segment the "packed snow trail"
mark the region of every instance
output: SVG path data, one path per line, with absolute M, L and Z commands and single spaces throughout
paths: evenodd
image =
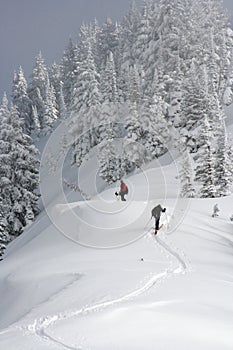
M 155 238 L 158 243 L 159 244 L 169 253 L 178 260 L 181 266 L 183 271 L 187 270 L 187 266 L 185 262 L 180 256 L 180 255 L 176 252 L 168 245 L 157 236 Z
M 40 338 L 49 342 L 53 342 L 62 347 L 71 350 L 80 350 L 80 347 L 76 347 L 70 346 L 55 338 L 48 333 L 48 328 L 56 324 L 61 321 L 69 319 L 75 317 L 85 315 L 92 312 L 101 311 L 107 308 L 130 300 L 135 298 L 144 293 L 155 286 L 158 282 L 175 274 L 184 273 L 187 269 L 187 265 L 183 259 L 170 247 L 157 236 L 155 236 L 155 242 L 161 246 L 166 252 L 178 261 L 179 266 L 172 269 L 166 269 L 165 271 L 160 273 L 153 276 L 141 287 L 121 297 L 111 300 L 86 307 L 76 310 L 63 312 L 57 315 L 45 317 L 35 320 L 35 322 L 27 327 L 27 330 L 31 333 L 36 334 Z M 147 234 L 152 240 L 151 232 L 147 232 Z

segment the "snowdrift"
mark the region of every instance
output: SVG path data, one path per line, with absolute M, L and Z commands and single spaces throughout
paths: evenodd
M 112 202 L 100 201 L 95 200 L 93 201 L 81 202 L 64 205 L 58 205 L 54 208 L 53 215 L 54 222 L 59 230 L 67 237 L 81 244 L 101 248 L 107 248 L 120 246 L 131 243 L 135 240 L 140 238 L 148 232 L 154 225 L 154 220 L 150 220 L 151 216 L 151 210 L 155 204 L 152 201 L 148 202 L 138 201 L 122 202 L 118 201 Z M 163 220 L 165 224 L 166 219 L 165 216 Z
M 0 264 L 0 349 L 15 350 L 44 350 L 77 349 L 107 350 L 117 348 L 124 350 L 132 349 L 161 350 L 167 349 L 192 350 L 233 350 L 232 324 L 233 320 L 232 294 L 233 290 L 232 270 L 233 266 L 233 223 L 229 219 L 232 214 L 233 198 L 179 200 L 179 184 L 174 157 L 165 156 L 160 163 L 154 162 L 143 169 L 141 173 L 130 176 L 126 180 L 130 190 L 127 202 L 118 202 L 114 196 L 115 186 L 102 191 L 98 188 L 90 201 L 82 201 L 68 190 L 62 198 L 58 192 L 53 173 L 49 174 L 47 167 L 43 168 L 41 181 L 47 183 L 49 206 L 25 232 L 8 247 L 5 258 Z M 168 208 L 168 219 L 163 215 L 164 226 L 156 236 L 152 233 L 151 208 L 159 203 Z M 92 166 L 89 162 L 87 174 L 83 176 L 86 191 L 90 182 L 94 186 L 95 171 L 91 172 Z M 210 216 L 215 203 L 220 207 L 220 215 L 217 219 Z M 63 171 L 68 174 L 68 167 Z

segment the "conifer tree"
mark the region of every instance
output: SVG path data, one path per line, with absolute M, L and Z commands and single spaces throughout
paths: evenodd
M 51 67 L 49 69 L 49 80 L 52 87 L 53 85 L 53 87 L 55 94 L 56 104 L 58 112 L 58 113 L 57 117 L 59 118 L 60 117 L 62 113 L 61 108 L 65 107 L 63 106 L 61 106 L 60 103 L 61 99 L 60 98 L 61 91 L 61 87 L 63 84 L 61 78 L 62 78 L 61 73 L 61 66 L 55 63 L 53 63 Z M 63 95 L 63 104 L 64 102 L 64 93 Z M 63 89 L 62 92 L 63 94 Z
M 44 123 L 43 121 L 44 115 L 45 103 L 47 90 L 47 86 L 49 78 L 48 77 L 48 71 L 43 57 L 41 53 L 41 51 L 38 56 L 36 58 L 36 62 L 32 73 L 31 82 L 28 89 L 29 98 L 31 99 L 33 107 L 34 106 L 36 106 L 39 119 L 41 125 L 45 124 Z
M 5 214 L 0 201 L 0 259 L 1 261 L 1 256 L 3 255 L 7 245 L 10 241 L 10 236 L 8 231 L 7 230 L 7 226 L 6 221 L 4 218 L 4 216 L 6 213 Z
M 97 31 L 96 39 L 97 51 L 92 50 L 94 55 L 96 66 L 97 66 L 97 70 L 100 71 L 100 70 L 102 63 L 106 61 L 106 59 L 110 52 L 112 53 L 114 61 L 118 62 L 119 57 L 117 57 L 117 53 L 119 48 L 119 30 L 118 25 L 117 23 L 113 23 L 111 19 L 107 18 L 105 22 L 101 28 L 98 28 L 98 33 Z
M 214 175 L 214 167 L 213 152 L 210 145 L 206 145 L 204 148 L 206 149 L 206 153 L 205 162 L 206 166 L 205 173 L 206 176 L 203 178 L 202 187 L 200 193 L 202 198 L 215 198 L 217 194 L 216 191 Z
M 215 182 L 217 189 L 217 196 L 224 196 L 230 194 L 230 187 L 233 182 L 232 169 L 232 160 L 229 153 L 229 148 L 224 119 L 223 121 L 223 117 L 220 122 L 217 140 L 217 149 L 215 157 L 216 161 L 215 168 Z
M 161 97 L 159 97 L 155 94 L 153 98 L 145 97 L 142 106 L 141 119 L 142 119 L 141 123 L 142 127 L 142 139 L 141 141 L 147 150 L 149 159 L 153 159 L 162 155 L 167 152 L 167 143 L 169 139 L 169 131 L 163 110 L 163 102 Z
M 214 85 L 215 91 L 217 94 L 221 103 L 223 102 L 224 94 L 228 84 L 228 80 L 231 64 L 229 58 L 232 51 L 228 45 L 228 18 L 220 0 L 210 0 L 206 1 L 202 1 L 196 2 L 195 10 L 192 16 L 194 18 L 193 22 L 195 22 L 195 31 L 192 36 L 194 40 L 193 43 L 193 55 L 197 58 L 199 66 L 206 63 L 208 70 L 207 68 L 208 79 L 210 83 Z M 197 44 L 201 42 L 201 45 Z
M 146 157 L 146 151 L 144 146 L 142 145 L 141 141 L 143 130 L 139 120 L 139 115 L 137 107 L 136 101 L 134 102 L 130 102 L 129 109 L 129 113 L 127 116 L 125 123 L 125 127 L 127 134 L 125 138 L 124 145 L 124 157 L 129 161 L 129 169 L 125 169 L 127 174 L 131 168 L 135 167 L 139 168 L 145 161 Z
M 66 119 L 68 115 L 67 108 L 64 97 L 63 90 L 63 84 L 64 83 L 60 82 L 60 90 L 58 98 L 58 104 L 59 108 L 60 116 L 62 119 Z
M 76 140 L 73 144 L 73 152 L 72 156 L 73 158 L 72 165 L 76 165 L 78 167 L 84 162 L 88 159 L 88 155 L 92 147 L 91 140 L 91 134 L 90 130 L 85 130 L 84 128 L 85 131 L 79 136 L 78 136 Z
M 200 194 L 202 198 L 212 198 L 216 197 L 215 174 L 215 164 L 212 144 L 213 138 L 207 116 L 204 116 L 201 129 L 200 137 L 202 141 L 202 145 L 199 151 L 199 157 L 197 161 L 197 165 L 195 171 L 195 180 L 201 184 Z
M 61 69 L 61 80 L 63 84 L 63 88 L 64 100 L 68 111 L 69 109 L 70 111 L 72 101 L 72 97 L 74 88 L 74 85 L 77 79 L 78 61 L 78 57 L 77 46 L 73 43 L 71 39 L 70 39 L 67 47 L 64 52 L 63 56 L 60 71 Z
M 75 85 L 72 111 L 71 115 L 73 120 L 73 124 L 79 124 L 73 128 L 76 140 L 74 143 L 73 159 L 77 164 L 81 164 L 82 161 L 89 152 L 91 148 L 95 146 L 98 142 L 98 134 L 96 131 L 96 127 L 98 124 L 98 119 L 100 115 L 100 110 L 99 110 L 101 99 L 99 88 L 99 75 L 97 72 L 93 56 L 91 42 L 87 32 L 83 39 L 82 44 L 80 47 L 80 59 L 77 84 Z
M 0 200 L 0 255 L 2 255 L 5 249 L 6 245 L 10 239 L 9 235 L 10 233 L 10 228 L 7 220 L 7 216 L 11 209 L 11 202 L 9 198 L 7 190 L 10 185 L 10 181 L 9 179 L 12 169 L 10 165 L 9 156 L 10 140 L 7 135 L 8 133 L 7 126 L 5 124 L 9 117 L 10 113 L 8 107 L 8 100 L 5 92 L 2 100 L 2 104 L 0 106 L 0 191 L 1 195 Z
M 17 108 L 19 115 L 22 120 L 22 125 L 24 132 L 28 133 L 29 135 L 31 132 L 32 121 L 31 114 L 31 102 L 28 96 L 27 89 L 27 83 L 23 72 L 22 67 L 20 67 L 18 73 L 15 73 L 14 75 L 12 91 L 12 101 L 13 103 Z
M 181 116 L 182 112 L 181 107 L 182 102 L 184 93 L 183 89 L 184 85 L 184 74 L 182 70 L 182 64 L 183 66 L 182 60 L 179 55 L 179 53 L 178 52 L 176 66 L 176 70 L 174 73 L 174 78 L 172 82 L 172 84 L 170 84 L 171 91 L 170 92 L 169 102 L 167 114 L 169 121 L 170 124 L 174 125 L 174 127 L 179 128 L 181 125 Z
M 41 127 L 38 115 L 37 108 L 36 106 L 32 106 L 32 119 L 33 121 L 31 129 L 31 135 L 33 136 L 37 136 L 35 137 L 39 136 L 41 128 Z
M 139 105 L 141 101 L 141 90 L 139 74 L 136 64 L 134 66 L 130 68 L 129 74 L 129 82 L 130 88 L 129 97 L 128 97 L 131 103 L 134 104 Z
M 124 69 L 128 69 L 128 67 L 134 66 L 135 62 L 135 54 L 134 49 L 136 42 L 138 33 L 138 29 L 140 21 L 140 14 L 137 8 L 135 1 L 132 1 L 130 7 L 129 13 L 124 17 L 123 22 L 123 35 L 121 40 L 124 42 L 123 58 L 123 62 L 122 62 Z
M 97 69 L 98 70 L 101 65 L 102 61 L 100 55 L 101 51 L 102 43 L 99 42 L 99 38 L 101 30 L 101 28 L 96 18 L 95 19 L 89 26 L 90 37 L 92 48 L 93 55 L 94 59 Z M 103 52 L 102 53 L 103 55 Z
M 32 79 L 31 83 L 29 87 L 29 91 L 32 101 L 33 99 L 33 95 L 35 90 L 38 88 L 40 91 L 42 98 L 45 98 L 46 94 L 46 90 L 48 78 L 48 71 L 43 57 L 41 51 L 37 57 L 36 56 L 36 61 L 32 74 Z
M 134 45 L 133 51 L 135 52 L 135 57 L 137 61 L 140 66 L 145 67 L 145 53 L 147 50 L 149 46 L 150 36 L 150 29 L 149 6 L 148 2 L 144 1 L 143 6 L 142 13 L 139 19 L 138 26 L 138 34 L 135 42 Z
M 50 83 L 48 79 L 47 83 L 46 92 L 46 97 L 45 101 L 44 110 L 43 122 L 41 126 L 42 131 L 46 134 L 47 133 L 51 130 L 53 123 L 57 120 L 58 116 L 58 110 L 57 108 L 56 97 L 54 88 Z
M 207 81 L 200 81 L 200 71 L 203 75 L 203 70 L 199 71 L 194 59 L 184 81 L 183 90 L 184 92 L 182 100 L 181 105 L 182 114 L 180 120 L 181 127 L 180 129 L 180 133 L 186 140 L 186 144 L 191 152 L 197 152 L 197 151 L 201 144 L 199 133 L 200 126 L 202 125 L 202 121 L 204 117 L 209 115 L 209 105 L 210 101 L 208 92 Z
M 0 106 L 0 123 L 5 117 L 6 119 L 9 115 L 9 110 L 8 106 L 9 102 L 5 91 L 2 99 L 2 102 Z
M 99 146 L 99 156 L 98 154 L 99 162 L 99 173 L 100 177 L 104 179 L 108 184 L 114 183 L 115 182 L 121 178 L 122 174 L 119 156 L 117 155 L 114 142 L 114 134 L 113 129 L 111 123 L 107 126 L 109 127 L 106 126 L 107 132 L 108 134 L 105 140 L 102 141 Z
M 233 82 L 233 72 L 232 68 L 233 56 L 232 48 L 231 50 L 233 39 L 233 33 L 232 29 L 226 28 L 226 29 L 222 31 L 221 50 L 221 58 L 222 58 L 220 66 L 220 73 L 221 77 L 220 80 L 219 89 L 220 101 L 221 101 L 223 105 L 229 105 L 232 103 L 233 99 L 233 92 L 232 88 Z
M 116 77 L 116 73 L 115 69 L 114 58 L 112 52 L 110 52 L 107 58 L 106 65 L 101 77 L 101 89 L 103 101 L 107 102 L 111 102 L 115 103 L 119 100 L 118 95 Z
M 59 95 L 60 91 L 61 77 L 61 66 L 54 62 L 51 66 L 48 71 L 49 75 L 49 79 L 50 83 L 54 88 L 55 89 L 56 99 L 58 100 Z
M 80 53 L 81 59 L 79 64 L 78 75 L 78 79 L 75 84 L 74 89 L 72 109 L 72 115 L 76 115 L 80 110 L 81 108 L 86 109 L 90 107 L 98 105 L 100 103 L 99 80 L 99 75 L 97 72 L 96 67 L 94 61 L 90 39 L 91 38 L 84 38 L 88 41 L 82 43 L 83 49 Z
M 180 196 L 182 197 L 189 198 L 193 198 L 195 195 L 195 190 L 193 184 L 193 173 L 191 160 L 190 155 L 187 149 L 183 149 L 182 154 L 181 168 L 179 174 L 180 178 L 181 188 Z
M 39 180 L 37 167 L 38 161 L 36 158 L 37 152 L 36 148 L 32 146 L 30 137 L 23 133 L 19 116 L 16 108 L 13 105 L 10 110 L 5 109 L 4 114 L 2 112 L 2 107 L 1 109 L 2 119 L 1 117 L 0 144 L 0 188 L 2 203 L 5 209 L 5 213 L 4 217 L 7 227 L 6 232 L 9 232 L 12 237 L 19 235 L 27 224 L 33 220 L 38 211 L 37 204 L 38 197 L 37 190 Z

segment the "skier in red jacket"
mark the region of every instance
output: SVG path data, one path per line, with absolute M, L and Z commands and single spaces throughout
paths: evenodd
M 125 201 L 127 200 L 123 197 L 127 194 L 128 194 L 128 188 L 126 184 L 125 184 L 123 180 L 120 180 L 120 182 L 121 182 L 119 195 L 121 196 L 121 201 Z

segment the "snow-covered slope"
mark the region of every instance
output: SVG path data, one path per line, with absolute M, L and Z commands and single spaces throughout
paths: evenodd
M 50 191 L 48 198 L 48 215 L 44 210 L 34 223 L 24 233 L 8 247 L 6 257 L 0 264 L 0 328 L 0 350 L 25 350 L 94 349 L 102 350 L 117 349 L 200 350 L 229 350 L 233 348 L 233 336 L 232 332 L 233 316 L 232 294 L 233 290 L 232 270 L 233 266 L 233 223 L 228 219 L 232 213 L 233 196 L 215 200 L 178 200 L 179 185 L 175 162 L 171 163 L 166 156 L 161 162 L 164 167 L 154 162 L 141 173 L 126 178 L 130 191 L 127 202 L 118 202 L 114 197 L 115 187 L 100 191 L 101 183 L 91 201 L 83 202 L 77 194 L 66 191 L 65 199 L 58 193 L 54 174 L 43 168 L 41 182 L 45 181 Z M 156 203 L 161 203 L 168 209 L 162 220 L 164 224 L 158 235 L 154 236 L 151 229 L 150 212 Z M 93 157 L 82 174 L 81 181 L 86 191 L 97 181 Z M 220 218 L 211 218 L 212 208 L 217 201 L 220 209 Z

